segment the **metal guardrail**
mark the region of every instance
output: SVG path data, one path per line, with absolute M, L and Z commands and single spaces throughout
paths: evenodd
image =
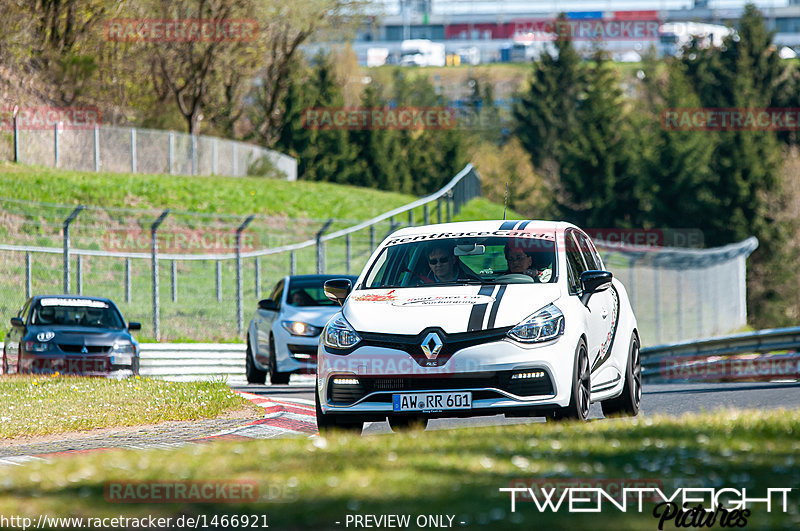
M 663 345 L 641 349 L 643 378 L 648 381 L 772 379 L 800 378 L 800 354 L 742 357 L 746 354 L 763 354 L 788 350 L 800 350 L 800 327 L 763 330 L 714 338 Z M 192 343 L 180 344 L 158 343 L 141 343 L 140 374 L 175 381 L 206 380 L 223 377 L 230 384 L 245 384 L 245 344 Z
M 155 343 L 142 343 L 140 355 L 140 375 L 144 377 L 156 377 L 174 381 L 208 380 L 216 378 L 225 378 L 229 384 L 246 384 L 245 371 L 245 344 L 237 344 L 187 343 L 183 344 Z
M 763 330 L 720 337 L 655 346 L 641 349 L 643 379 L 651 381 L 673 381 L 677 379 L 723 379 L 795 377 L 800 376 L 800 364 L 797 356 L 765 356 L 742 359 L 741 354 L 763 354 L 787 350 L 800 350 L 800 327 L 790 327 Z M 774 371 L 763 371 L 756 368 L 736 376 L 736 366 L 743 366 L 743 362 L 763 364 L 770 361 L 786 365 L 787 361 L 792 367 L 784 367 Z M 699 378 L 703 373 L 710 378 Z M 734 357 L 732 361 L 722 357 Z M 679 377 L 669 377 L 671 373 Z

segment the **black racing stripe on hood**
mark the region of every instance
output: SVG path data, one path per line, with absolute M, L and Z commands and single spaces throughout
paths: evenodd
M 489 314 L 489 318 L 487 324 L 487 329 L 493 329 L 495 325 L 496 318 L 501 300 L 506 290 L 507 285 L 501 285 L 495 297 L 495 300 L 493 304 Z
M 489 303 L 473 304 L 467 327 L 468 332 L 479 330 L 481 330 L 483 320 Z M 494 290 L 494 286 L 490 285 L 485 285 L 480 288 L 478 295 L 482 295 L 489 296 Z

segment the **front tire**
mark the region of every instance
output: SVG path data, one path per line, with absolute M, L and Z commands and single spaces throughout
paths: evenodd
M 288 384 L 290 379 L 290 373 L 286 373 L 278 372 L 276 359 L 274 339 L 271 335 L 270 340 L 269 366 L 270 384 L 277 385 Z
M 640 410 L 642 391 L 642 372 L 638 338 L 635 333 L 632 336 L 630 345 L 623 390 L 620 396 L 601 402 L 603 413 L 605 417 L 618 416 L 637 416 Z
M 587 347 L 584 339 L 582 337 L 576 349 L 575 360 L 573 371 L 572 386 L 572 390 L 570 402 L 566 407 L 556 409 L 553 414 L 553 420 L 571 419 L 583 421 L 588 420 L 589 412 L 591 391 L 590 372 Z
M 252 349 L 251 348 L 249 335 L 247 338 L 246 357 L 246 365 L 245 367 L 247 382 L 251 384 L 264 384 L 266 379 L 266 371 L 259 370 L 255 365 Z

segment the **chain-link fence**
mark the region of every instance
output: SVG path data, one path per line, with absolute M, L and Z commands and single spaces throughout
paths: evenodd
M 92 129 L 67 128 L 56 124 L 47 128 L 28 128 L 15 126 L 14 160 L 27 164 L 36 164 L 81 171 L 98 171 L 187 175 L 223 175 L 236 177 L 255 174 L 279 177 L 292 181 L 297 180 L 297 161 L 289 156 L 251 144 L 200 135 L 190 135 L 179 132 L 108 126 L 97 126 Z
M 346 274 L 359 272 L 376 246 L 390 233 L 403 226 L 450 221 L 464 203 L 480 195 L 480 179 L 470 164 L 439 192 L 362 223 L 343 219 L 322 220 L 259 216 L 243 217 L 183 212 L 66 206 L 0 198 L 0 242 L 0 255 L 0 317 L 11 318 L 31 294 L 68 293 L 109 297 L 117 303 L 127 320 L 143 323 L 141 338 L 168 341 L 231 341 L 239 338 L 259 299 L 268 297 L 275 283 L 285 275 L 325 272 Z M 157 257 L 153 260 L 153 240 Z
M 450 221 L 464 203 L 481 194 L 479 177 L 470 164 L 439 192 L 367 221 L 306 219 L 259 216 L 243 217 L 183 212 L 64 206 L 0 198 L 0 241 L 11 243 L 0 244 L 0 316 L 11 317 L 32 293 L 76 293 L 109 297 L 118 303 L 126 318 L 143 324 L 142 335 L 145 339 L 227 341 L 238 339 L 259 299 L 268 297 L 275 283 L 286 274 L 326 273 L 358 274 L 377 245 L 390 233 L 404 226 Z M 714 249 L 691 249 L 599 247 L 607 267 L 626 285 L 645 345 L 708 337 L 736 330 L 746 325 L 745 260 L 758 245 L 754 237 L 736 244 Z M 153 235 L 157 244 L 154 269 Z
M 647 249 L 600 247 L 606 267 L 625 285 L 636 316 L 644 345 L 658 345 L 671 342 L 711 337 L 738 330 L 746 325 L 746 258 L 758 247 L 757 239 L 753 237 L 738 243 L 714 249 L 683 249 L 673 248 Z

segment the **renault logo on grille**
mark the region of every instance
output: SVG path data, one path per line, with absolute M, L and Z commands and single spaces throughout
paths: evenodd
M 423 352 L 427 358 L 431 360 L 436 359 L 443 346 L 442 340 L 437 333 L 431 332 L 423 339 L 421 346 Z

